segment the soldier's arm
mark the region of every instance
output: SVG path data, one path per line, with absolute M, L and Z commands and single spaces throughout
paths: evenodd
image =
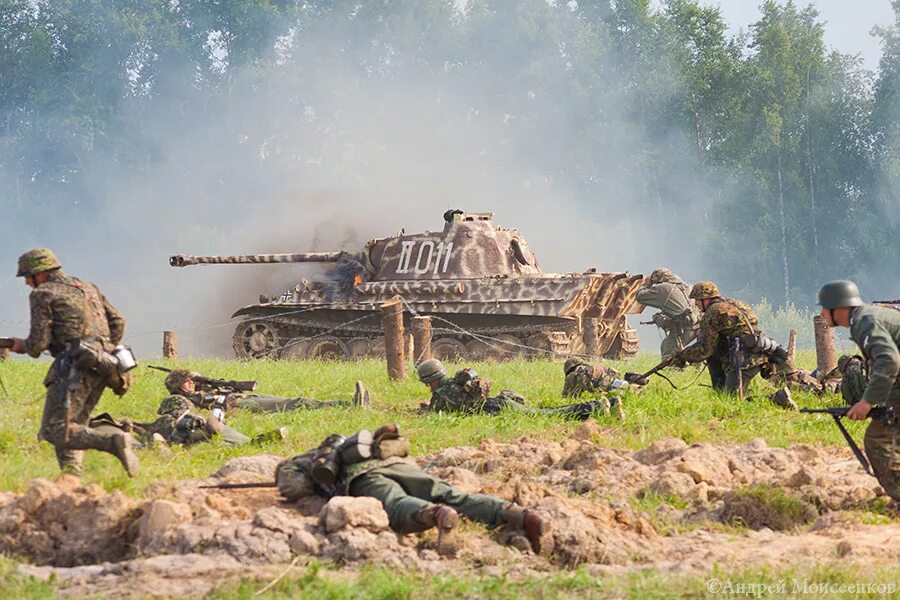
M 574 395 L 573 391 L 574 385 L 574 378 L 571 374 L 565 376 L 564 385 L 562 391 L 562 397 L 570 397 Z
M 30 330 L 28 338 L 24 341 L 25 352 L 34 358 L 38 357 L 49 347 L 51 340 L 52 312 L 50 296 L 36 289 L 30 296 Z
M 718 345 L 720 336 L 715 313 L 708 311 L 701 320 L 699 332 L 695 343 L 687 347 L 679 353 L 679 357 L 688 362 L 700 362 L 708 359 L 713 355 Z
M 861 325 L 858 337 L 858 344 L 864 353 L 870 360 L 869 378 L 862 399 L 873 405 L 882 405 L 886 403 L 890 396 L 892 388 L 900 371 L 900 351 L 888 331 L 873 319 L 865 319 Z
M 125 329 L 125 320 L 121 314 L 108 300 L 102 293 L 98 290 L 105 312 L 110 332 L 110 341 L 113 345 L 117 345 L 123 340 Z
M 659 297 L 659 290 L 654 286 L 646 286 L 638 289 L 636 296 L 636 301 L 644 305 L 659 309 L 662 309 L 662 303 Z

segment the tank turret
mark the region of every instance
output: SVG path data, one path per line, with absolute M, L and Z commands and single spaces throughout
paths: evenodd
M 233 316 L 244 317 L 234 333 L 234 346 L 237 357 L 353 358 L 383 354 L 379 304 L 398 294 L 406 301 L 408 313 L 433 316 L 432 354 L 440 358 L 498 358 L 565 355 L 584 351 L 584 319 L 595 318 L 598 322 L 595 347 L 600 354 L 613 357 L 637 353 L 637 334 L 627 323 L 626 314 L 640 308 L 634 298 L 643 276 L 624 273 L 599 273 L 594 268 L 582 273 L 544 274 L 519 230 L 499 227 L 493 221 L 493 214 L 448 210 L 441 230 L 373 239 L 357 252 L 336 252 L 226 256 L 174 255 L 169 264 L 175 267 L 205 264 L 335 263 L 321 280 L 301 281 L 276 298 L 261 297 L 260 303 L 239 309 Z

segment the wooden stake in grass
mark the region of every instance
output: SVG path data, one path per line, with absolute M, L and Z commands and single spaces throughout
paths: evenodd
M 412 318 L 412 331 L 414 342 L 413 359 L 416 365 L 431 358 L 431 339 L 432 335 L 431 326 L 431 317 L 425 316 L 420 316 Z
M 794 328 L 790 330 L 787 352 L 788 354 L 787 361 L 791 368 L 795 368 L 796 364 L 796 352 L 797 332 Z
M 813 319 L 817 361 L 817 372 L 821 375 L 825 375 L 834 369 L 837 365 L 835 353 L 835 346 L 833 334 L 830 328 L 826 326 L 824 321 L 821 315 L 815 315 Z
M 382 320 L 384 335 L 388 374 L 389 378 L 393 380 L 401 380 L 406 379 L 407 375 L 405 367 L 405 339 L 403 323 L 403 299 L 397 296 L 381 304 Z
M 163 358 L 170 359 L 176 359 L 178 356 L 178 337 L 176 332 L 172 331 L 163 331 L 163 343 L 162 352 Z

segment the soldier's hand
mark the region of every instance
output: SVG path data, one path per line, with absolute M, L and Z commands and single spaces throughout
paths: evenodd
M 864 400 L 860 400 L 850 408 L 846 415 L 847 418 L 851 420 L 865 420 L 872 408 L 872 404 Z
M 13 344 L 9 349 L 11 353 L 23 354 L 26 350 L 25 345 L 25 341 L 20 338 L 12 338 Z
M 669 365 L 675 368 L 683 368 L 687 366 L 688 362 L 678 354 L 671 355 L 671 361 Z

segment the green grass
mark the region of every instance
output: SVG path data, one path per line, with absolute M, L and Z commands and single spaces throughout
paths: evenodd
M 313 447 L 330 432 L 350 433 L 363 427 L 373 429 L 386 422 L 396 421 L 411 441 L 414 455 L 456 446 L 476 444 L 486 438 L 509 442 L 525 435 L 548 440 L 560 440 L 571 434 L 580 424 L 558 418 L 507 413 L 497 417 L 417 414 L 418 404 L 428 397 L 428 389 L 412 377 L 399 383 L 388 380 L 384 363 L 376 360 L 349 363 L 253 361 L 191 360 L 151 362 L 171 367 L 189 367 L 212 377 L 258 380 L 260 392 L 318 399 L 350 399 L 355 379 L 362 379 L 373 395 L 373 407 L 369 410 L 335 408 L 268 415 L 232 412 L 227 423 L 250 436 L 286 425 L 289 439 L 259 447 L 232 448 L 217 442 L 165 452 L 153 449 L 141 451 L 142 473 L 131 481 L 112 457 L 98 452 L 87 452 L 85 480 L 137 496 L 149 485 L 159 481 L 207 476 L 231 457 L 260 453 L 291 455 Z M 625 399 L 627 422 L 623 427 L 614 416 L 599 418 L 604 426 L 597 442 L 616 448 L 639 449 L 664 436 L 682 437 L 686 442 L 740 443 L 763 437 L 772 446 L 786 446 L 795 443 L 842 445 L 844 441 L 830 419 L 782 411 L 764 398 L 771 390 L 768 383 L 758 380 L 753 383 L 754 400 L 739 402 L 736 398 L 713 393 L 707 386 L 708 376 L 689 369 L 669 375 L 682 390 L 674 390 L 663 380 L 655 377 L 646 390 Z M 48 361 L 10 360 L 0 362 L 0 376 L 9 395 L 0 394 L 0 452 L 4 457 L 0 490 L 22 490 L 33 477 L 54 478 L 58 472 L 51 446 L 36 439 L 43 405 L 43 381 Z M 492 380 L 494 392 L 506 388 L 522 392 L 533 406 L 558 406 L 568 402 L 560 397 L 563 380 L 561 363 L 546 361 L 472 364 L 483 378 Z M 96 410 L 141 421 L 153 421 L 159 401 L 167 394 L 162 384 L 165 375 L 142 366 L 137 369 L 133 389 L 121 399 L 107 391 Z M 644 355 L 630 363 L 612 363 L 621 370 L 644 371 L 655 363 L 653 355 Z M 839 398 L 824 399 L 801 393 L 794 393 L 799 405 L 839 404 Z M 865 424 L 848 423 L 848 427 L 859 437 Z M 814 361 L 813 355 L 802 355 L 801 364 Z

